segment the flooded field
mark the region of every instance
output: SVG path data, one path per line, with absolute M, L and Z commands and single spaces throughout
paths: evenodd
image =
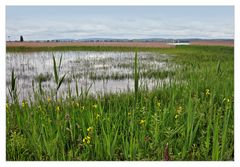
M 134 84 L 133 76 L 134 58 L 134 52 L 90 52 L 77 51 L 73 52 L 46 52 L 24 53 L 7 53 L 6 60 L 6 73 L 7 87 L 8 89 L 11 79 L 11 73 L 13 69 L 17 77 L 18 89 L 21 92 L 19 96 L 23 99 L 25 98 L 32 97 L 33 89 L 37 89 L 40 81 L 44 90 L 49 90 L 54 87 L 53 55 L 55 56 L 57 64 L 58 64 L 62 55 L 62 61 L 60 70 L 60 76 L 66 74 L 64 81 L 59 91 L 61 94 L 70 88 L 73 95 L 74 95 L 76 87 L 85 89 L 90 87 L 89 91 L 94 94 L 98 94 L 114 92 L 130 91 L 133 90 Z M 139 56 L 140 82 L 140 87 L 147 89 L 151 89 L 164 83 L 169 82 L 169 77 L 173 76 L 175 67 L 167 62 L 171 57 L 165 54 L 149 53 L 142 52 L 138 54 Z
M 112 160 L 153 160 L 160 161 L 169 156 L 173 160 L 234 160 L 234 48 L 226 47 L 189 46 L 179 46 L 170 49 L 148 52 L 102 51 L 83 51 L 7 52 L 6 61 L 7 94 L 6 105 L 7 141 L 7 160 L 92 160 Z

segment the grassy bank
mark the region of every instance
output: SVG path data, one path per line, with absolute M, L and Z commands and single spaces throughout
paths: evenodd
M 16 86 L 17 81 L 13 74 L 11 90 L 13 96 L 8 98 L 6 106 L 7 118 L 7 127 L 6 131 L 7 139 L 7 160 L 234 160 L 234 112 L 233 108 L 234 102 L 234 51 L 233 47 L 179 46 L 175 48 L 137 48 L 138 51 L 151 51 L 173 55 L 172 61 L 182 66 L 174 72 L 175 78 L 166 84 L 152 91 L 141 89 L 138 83 L 138 76 L 141 71 L 138 67 L 138 60 L 136 55 L 134 65 L 135 92 L 127 92 L 94 97 L 88 94 L 86 90 L 76 90 L 77 97 L 72 97 L 70 93 L 65 97 L 57 96 L 57 89 L 63 77 L 58 76 L 56 68 L 53 73 L 56 81 L 56 88 L 53 88 L 53 94 L 48 94 L 35 89 L 34 101 L 27 99 L 19 101 L 15 92 L 19 91 Z M 124 47 L 55 47 L 51 51 L 85 50 L 92 51 L 132 51 L 136 49 Z M 25 48 L 13 50 L 7 47 L 7 51 L 31 51 Z M 35 51 L 50 51 L 43 48 Z
M 130 46 L 132 47 L 122 46 L 48 46 L 50 47 L 44 46 L 35 46 L 37 47 L 29 46 L 7 46 L 6 49 L 7 52 L 31 52 L 48 51 L 46 52 L 53 51 L 112 51 L 129 52 L 136 51 L 134 50 L 141 51 L 150 51 L 148 52 L 155 51 L 162 51 L 178 52 L 178 49 L 183 48 L 195 48 L 195 49 L 199 48 L 204 50 L 207 49 L 211 49 L 213 48 L 218 49 L 223 48 L 221 49 L 231 48 L 233 47 L 221 46 L 195 46 L 191 45 L 189 46 L 176 46 L 177 49 L 171 48 L 145 47 L 137 47 Z M 193 50 L 191 49 L 191 51 L 195 51 Z

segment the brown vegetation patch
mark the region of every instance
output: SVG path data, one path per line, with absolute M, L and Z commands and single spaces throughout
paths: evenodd
M 229 46 L 234 47 L 234 41 L 223 41 L 225 40 L 219 41 L 221 40 L 211 41 L 206 40 L 204 41 L 193 41 L 192 40 L 191 45 L 195 45 L 208 46 Z
M 8 47 L 17 47 L 21 46 L 28 47 L 49 47 L 68 46 L 108 46 L 125 47 L 140 47 L 159 48 L 168 48 L 173 47 L 175 46 L 167 45 L 167 43 L 159 42 L 7 42 L 6 45 Z

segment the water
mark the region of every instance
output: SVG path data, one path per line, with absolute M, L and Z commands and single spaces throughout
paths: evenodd
M 33 87 L 32 83 L 34 82 L 35 90 L 39 89 L 37 85 L 41 75 L 44 79 L 42 83 L 43 89 L 46 91 L 56 87 L 54 80 L 52 55 L 54 55 L 58 64 L 62 54 L 62 65 L 60 69 L 60 76 L 67 74 L 64 82 L 59 91 L 62 94 L 67 92 L 69 85 L 73 95 L 75 94 L 76 80 L 79 91 L 81 87 L 85 89 L 91 86 L 90 93 L 95 94 L 102 94 L 112 92 L 112 93 L 117 92 L 129 91 L 133 90 L 134 84 L 133 76 L 134 52 L 90 52 L 76 51 L 72 52 L 45 52 L 23 53 L 7 53 L 6 58 L 6 85 L 8 88 L 11 81 L 11 73 L 13 69 L 17 78 L 17 86 L 20 93 L 20 99 L 29 98 L 33 93 Z M 140 71 L 147 71 L 151 70 L 154 71 L 169 70 L 171 68 L 166 60 L 169 59 L 169 55 L 141 52 L 143 53 L 138 53 L 139 57 L 139 65 Z M 168 82 L 168 78 L 161 80 L 157 79 L 141 78 L 141 82 L 145 88 L 150 89 L 163 83 Z

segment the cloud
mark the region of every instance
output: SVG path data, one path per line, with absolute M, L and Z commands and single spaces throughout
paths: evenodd
M 173 18 L 168 20 L 156 17 L 140 18 L 128 17 L 130 18 L 123 18 L 119 17 L 113 18 L 110 17 L 100 18 L 96 16 L 95 18 L 83 18 L 60 19 L 50 19 L 44 18 L 33 20 L 26 19 L 14 20 L 7 20 L 6 33 L 14 38 L 18 39 L 21 34 L 30 40 L 47 39 L 71 38 L 76 39 L 93 37 L 134 38 L 160 37 L 169 38 L 193 38 L 197 37 L 208 38 L 234 38 L 234 29 L 232 24 L 227 24 L 223 22 L 213 22 L 188 20 L 188 21 L 178 18 Z

